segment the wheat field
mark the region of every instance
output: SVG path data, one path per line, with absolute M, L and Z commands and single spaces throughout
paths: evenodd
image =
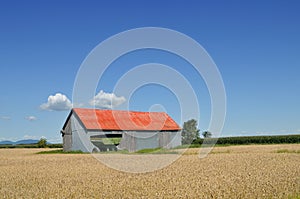
M 35 154 L 40 151 L 54 149 L 0 149 L 0 198 L 300 198 L 300 144 L 292 144 L 290 145 L 260 145 L 217 147 L 205 158 L 198 159 L 198 149 L 190 149 L 184 152 L 182 156 L 170 165 L 162 169 L 147 173 L 127 173 L 112 169 L 104 165 L 89 154 Z M 105 154 L 114 158 L 124 154 Z

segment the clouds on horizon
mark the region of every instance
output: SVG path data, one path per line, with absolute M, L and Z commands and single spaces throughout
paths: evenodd
M 47 142 L 54 143 L 62 143 L 62 137 L 58 135 L 57 135 L 53 137 L 48 137 L 37 135 L 31 135 L 25 134 L 24 136 L 16 137 L 0 137 L 0 141 L 12 141 L 14 142 L 22 140 L 29 140 L 27 139 L 36 140 L 41 140 L 39 139 L 43 138 L 47 139 Z
M 26 116 L 25 119 L 29 121 L 33 121 L 37 120 L 37 117 L 33 116 Z
M 28 135 L 29 134 L 27 134 L 25 135 L 21 138 L 18 139 L 21 140 L 28 140 L 26 139 L 38 140 L 43 137 L 45 136 Z
M 41 105 L 40 104 L 40 108 L 43 110 L 54 111 L 63 111 L 70 110 L 72 107 L 73 106 L 71 102 L 67 97 L 66 95 L 59 93 L 54 94 L 56 95 L 50 95 L 48 98 L 48 102 Z
M 0 119 L 3 120 L 11 120 L 11 117 L 7 116 L 0 116 Z
M 89 102 L 91 106 L 94 106 L 98 108 L 102 108 L 111 109 L 116 107 L 124 103 L 126 100 L 124 96 L 117 96 L 113 93 L 107 93 L 102 90 Z

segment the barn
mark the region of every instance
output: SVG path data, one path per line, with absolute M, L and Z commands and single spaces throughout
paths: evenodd
M 133 111 L 111 110 L 90 109 L 82 108 L 73 108 L 70 112 L 62 128 L 61 132 L 63 139 L 63 147 L 64 151 L 69 151 L 80 150 L 84 152 L 94 152 L 116 150 L 118 149 L 125 150 L 132 152 L 147 148 L 172 148 L 181 145 L 181 130 L 177 123 L 166 113 L 162 112 L 141 112 Z

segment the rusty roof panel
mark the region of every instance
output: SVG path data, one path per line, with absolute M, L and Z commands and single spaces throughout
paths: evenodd
M 163 112 L 141 112 L 131 111 L 109 110 L 90 109 L 78 108 L 74 108 L 73 110 L 78 116 L 84 125 L 88 130 L 130 130 L 139 131 L 143 130 L 147 131 L 151 131 L 180 130 L 180 128 L 176 122 L 167 114 Z

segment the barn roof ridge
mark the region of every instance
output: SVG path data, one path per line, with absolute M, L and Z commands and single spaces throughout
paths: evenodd
M 139 113 L 163 113 L 169 115 L 165 112 L 161 111 L 158 112 L 154 111 L 153 112 L 149 111 L 145 111 L 129 110 L 120 110 L 110 109 L 106 109 L 90 108 L 72 108 L 72 110 L 79 109 L 92 110 L 109 111 L 124 112 L 131 112 L 136 113 L 134 112 Z

